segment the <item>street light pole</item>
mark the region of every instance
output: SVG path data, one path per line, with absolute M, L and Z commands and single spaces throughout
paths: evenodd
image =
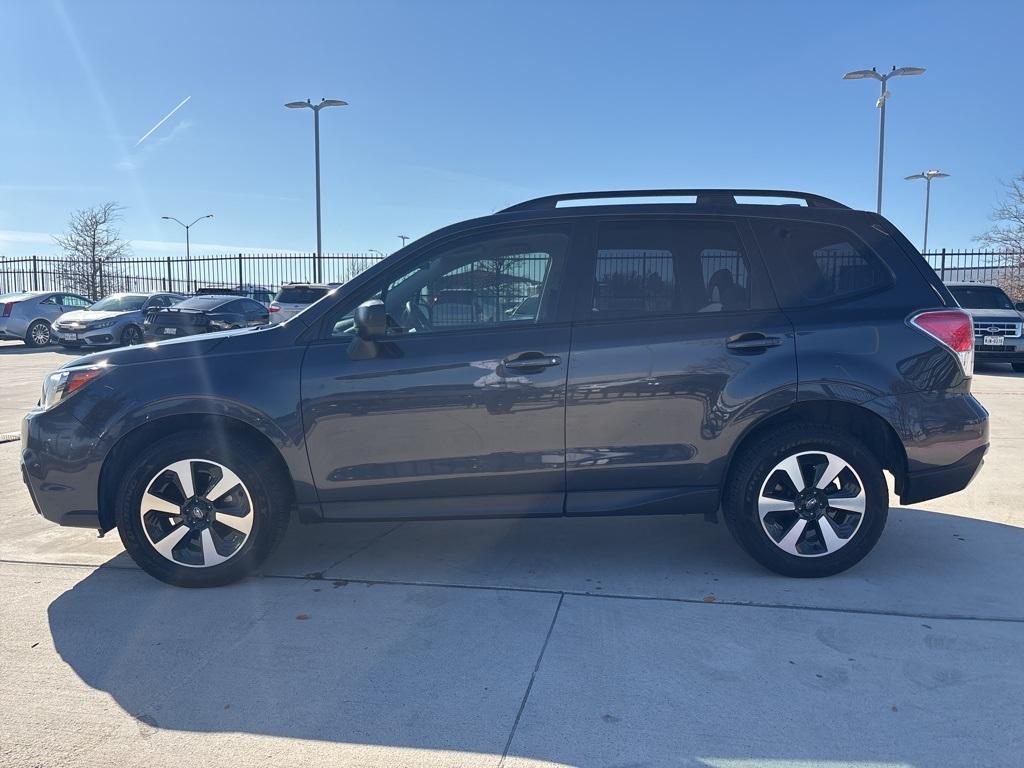
M 189 286 L 191 282 L 190 240 L 190 228 L 198 222 L 207 218 L 213 218 L 213 214 L 207 214 L 197 218 L 187 225 L 174 217 L 164 216 L 160 217 L 165 220 L 170 220 L 174 221 L 183 227 L 186 233 L 186 293 L 190 290 Z
M 922 253 L 927 253 L 930 201 L 930 186 L 933 179 L 938 178 L 944 178 L 950 175 L 936 170 L 930 170 L 922 173 L 915 174 L 905 177 L 905 180 L 911 180 L 922 179 L 926 181 L 926 199 L 923 244 Z
M 918 67 L 906 67 L 896 68 L 894 65 L 889 73 L 879 74 L 876 69 L 847 72 L 842 78 L 846 80 L 865 79 L 875 79 L 880 81 L 881 91 L 876 107 L 880 110 L 878 164 L 876 199 L 876 212 L 881 214 L 882 198 L 884 154 L 885 119 L 886 105 L 889 95 L 887 84 L 890 78 L 900 76 L 911 76 L 923 74 L 926 69 Z
M 319 111 L 325 107 L 346 106 L 347 102 L 335 99 L 322 99 L 320 103 L 313 105 L 310 100 L 290 102 L 285 105 L 289 109 L 308 108 L 312 110 L 314 114 L 315 171 L 316 223 L 316 235 L 317 239 L 316 254 L 314 260 L 314 282 L 321 282 L 322 276 L 322 247 L 321 224 L 320 177 Z
M 404 248 L 407 240 L 410 239 L 409 236 L 401 235 L 402 234 L 396 236 L 401 240 L 402 244 L 401 248 Z

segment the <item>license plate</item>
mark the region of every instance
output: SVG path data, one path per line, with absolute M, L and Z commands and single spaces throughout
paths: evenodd
M 163 333 L 166 335 L 175 335 L 177 332 L 177 328 L 168 327 L 163 329 Z
M 1004 336 L 984 336 L 982 341 L 984 346 L 1004 346 Z

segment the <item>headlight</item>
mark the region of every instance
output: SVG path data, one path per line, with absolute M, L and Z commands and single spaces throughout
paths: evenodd
M 96 330 L 104 328 L 110 327 L 116 323 L 116 319 L 110 319 L 106 320 L 103 320 L 90 323 L 86 326 L 87 330 Z
M 44 381 L 41 401 L 41 405 L 44 410 L 49 409 L 87 384 L 104 374 L 109 368 L 105 365 L 75 367 L 60 370 L 48 375 Z

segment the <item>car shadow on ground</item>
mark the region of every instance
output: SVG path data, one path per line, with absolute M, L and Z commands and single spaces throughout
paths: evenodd
M 72 356 L 79 356 L 91 351 L 96 351 L 85 348 L 78 349 L 65 347 L 57 344 L 52 344 L 40 347 L 32 347 L 22 343 L 17 342 L 11 343 L 0 344 L 0 355 L 28 355 L 46 353 L 48 352 Z
M 750 653 L 782 641 L 831 654 L 843 633 L 867 632 L 857 663 L 882 665 L 920 653 L 887 633 L 941 629 L 942 617 L 992 617 L 1002 621 L 972 626 L 1019 631 L 1024 609 L 1019 589 L 1024 561 L 1024 529 L 917 509 L 893 508 L 889 528 L 875 552 L 848 573 L 822 580 L 789 580 L 765 572 L 737 552 L 722 529 L 691 518 L 564 519 L 322 526 L 293 529 L 283 551 L 266 570 L 279 574 L 209 591 L 170 588 L 131 568 L 120 555 L 53 600 L 47 611 L 55 650 L 86 684 L 107 694 L 146 727 L 191 732 L 239 732 L 343 743 L 500 755 L 560 601 L 609 615 L 590 632 L 574 638 L 572 617 L 564 636 L 557 620 L 551 633 L 552 645 L 580 644 L 576 652 L 557 653 L 537 671 L 541 687 L 547 663 L 569 669 L 568 685 L 612 673 L 618 658 L 601 649 L 623 631 L 619 614 L 630 604 L 650 614 L 699 611 L 676 627 L 682 645 L 700 647 L 701 660 L 672 659 L 674 670 L 696 670 L 693 690 L 672 690 L 672 699 L 694 719 L 711 712 L 734 712 L 745 733 L 727 759 L 852 761 L 881 759 L 926 765 L 936 747 L 926 732 L 913 738 L 837 738 L 843 713 L 867 706 L 862 693 L 845 699 L 842 688 L 815 692 L 834 707 L 830 718 L 811 728 L 759 716 L 792 707 L 793 686 L 722 674 Z M 615 736 L 619 754 L 644 755 L 646 730 L 664 725 L 668 734 L 674 714 L 639 690 L 621 693 L 651 724 Z M 944 696 L 966 697 L 970 706 L 991 709 L 973 688 L 941 689 L 913 689 L 919 729 L 937 728 L 950 715 L 935 711 Z M 513 745 L 510 754 L 571 764 L 581 761 L 580 743 L 552 737 L 544 748 Z M 319 543 L 351 547 L 323 572 L 314 572 Z M 704 765 L 699 737 L 675 751 L 672 764 Z M 639 634 L 660 654 L 673 642 L 654 621 L 649 635 Z M 643 664 L 649 649 L 639 646 L 629 664 Z M 567 719 L 575 705 L 571 688 L 564 693 Z M 346 546 L 346 528 L 364 543 Z M 602 592 L 644 600 L 599 599 Z M 781 675 L 799 674 L 799 668 L 783 665 Z M 780 748 L 779 729 L 792 731 Z M 667 663 L 655 653 L 650 664 Z

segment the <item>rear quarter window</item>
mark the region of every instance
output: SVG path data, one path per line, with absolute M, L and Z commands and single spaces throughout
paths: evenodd
M 892 273 L 880 258 L 857 236 L 843 227 L 809 222 L 751 220 L 752 225 L 762 249 L 781 306 L 791 308 L 814 305 L 851 298 L 890 287 L 894 281 Z

